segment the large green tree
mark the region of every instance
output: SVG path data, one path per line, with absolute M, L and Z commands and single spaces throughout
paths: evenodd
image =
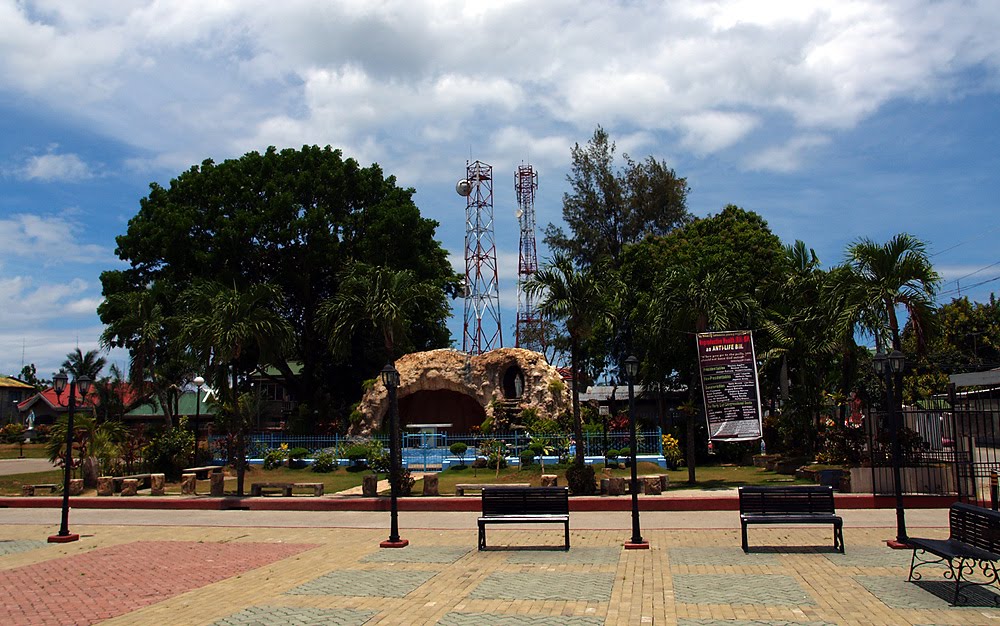
M 593 492 L 593 481 L 585 480 L 585 443 L 579 401 L 579 390 L 583 377 L 581 362 L 581 345 L 592 333 L 597 320 L 601 317 L 605 304 L 605 295 L 599 269 L 589 267 L 578 267 L 569 256 L 557 254 L 550 262 L 531 275 L 524 285 L 524 290 L 529 296 L 538 297 L 538 309 L 540 314 L 550 319 L 562 321 L 569 339 L 573 382 L 572 393 L 573 426 L 576 444 L 575 473 L 582 478 L 573 485 L 575 489 Z
M 335 360 L 316 322 L 320 304 L 338 294 L 341 270 L 353 261 L 412 271 L 419 281 L 433 284 L 440 294 L 436 305 L 447 309 L 447 294 L 456 295 L 459 284 L 442 247 L 435 237 L 436 222 L 422 217 L 413 200 L 414 189 L 399 188 L 393 176 L 386 177 L 378 166 L 363 167 L 330 147 L 305 146 L 300 150 L 269 150 L 218 163 L 208 160 L 176 177 L 166 188 L 154 183 L 124 235 L 117 237 L 117 255 L 129 264 L 128 269 L 105 271 L 101 277 L 105 299 L 98 312 L 111 330 L 106 344 L 129 347 L 134 357 L 158 351 L 146 345 L 148 335 L 139 321 L 129 322 L 128 294 L 141 293 L 156 285 L 162 295 L 155 298 L 165 323 L 158 342 L 171 342 L 177 332 L 169 321 L 185 314 L 179 296 L 193 281 L 210 280 L 242 290 L 265 282 L 280 291 L 276 312 L 292 327 L 294 341 L 275 363 L 292 395 L 312 409 L 308 415 L 340 410 L 370 372 L 347 364 L 369 363 L 370 355 L 360 352 Z M 450 337 L 440 315 L 413 320 L 412 344 L 415 349 L 447 346 Z M 288 366 L 289 360 L 302 363 L 300 372 Z M 173 353 L 160 350 L 165 359 Z
M 678 177 L 674 170 L 651 156 L 636 162 L 625 153 L 623 167 L 615 167 L 616 146 L 606 131 L 599 126 L 585 146 L 575 144 L 571 152 L 572 160 L 571 173 L 566 177 L 571 189 L 563 196 L 563 219 L 571 231 L 568 236 L 562 228 L 551 224 L 545 230 L 545 242 L 551 250 L 567 255 L 582 266 L 605 265 L 613 270 L 619 266 L 625 246 L 639 241 L 649 235 L 663 235 L 692 219 L 686 208 L 688 188 L 686 179 Z

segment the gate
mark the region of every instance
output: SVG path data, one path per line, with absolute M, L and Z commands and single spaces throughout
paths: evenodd
M 944 436 L 946 442 L 950 441 L 954 450 L 958 498 L 962 501 L 983 506 L 991 506 L 990 484 L 991 473 L 1000 471 L 1000 388 L 961 391 L 953 385 L 949 391 L 950 425 Z

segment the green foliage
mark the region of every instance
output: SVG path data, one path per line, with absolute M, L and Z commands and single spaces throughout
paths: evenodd
M 465 465 L 465 460 L 464 458 L 469 446 L 463 442 L 453 442 L 449 447 L 449 451 L 455 456 L 459 457 L 462 465 Z
M 334 471 L 338 466 L 337 460 L 333 454 L 327 450 L 316 455 L 310 468 L 313 472 L 322 473 L 328 473 Z
M 264 470 L 269 470 L 282 467 L 287 457 L 286 451 L 279 449 L 271 449 L 263 456 L 263 464 L 262 466 Z
M 534 464 L 534 458 L 536 454 L 533 450 L 529 449 L 528 450 L 522 451 L 519 456 L 520 463 L 520 467 L 522 468 L 530 466 Z
M 355 443 L 346 448 L 343 455 L 350 460 L 355 461 L 366 458 L 369 452 L 369 446 L 363 443 Z
M 6 443 L 16 443 L 23 442 L 24 438 L 25 427 L 19 423 L 9 423 L 0 428 L 0 439 Z
M 588 465 L 583 465 L 575 464 L 566 470 L 566 477 L 570 490 L 573 495 L 592 495 L 596 492 L 595 473 L 593 467 Z
M 537 407 L 527 407 L 520 412 L 519 417 L 520 424 L 526 427 L 530 430 L 535 423 L 539 418 L 539 413 Z
M 554 420 L 545 418 L 542 418 L 535 421 L 533 425 L 530 429 L 531 433 L 550 434 L 562 432 L 563 430 L 559 423 Z
M 301 459 L 307 456 L 309 452 L 307 448 L 301 447 L 296 447 L 289 449 L 287 455 L 289 460 L 296 459 Z
M 552 378 L 547 385 L 547 389 L 550 395 L 554 397 L 560 397 L 565 389 L 565 383 L 561 379 L 557 378 Z
M 177 426 L 165 429 L 151 438 L 144 450 L 144 458 L 151 471 L 159 473 L 164 473 L 169 480 L 180 480 L 181 470 L 189 465 L 194 457 L 195 447 L 194 434 L 186 427 L 186 420 L 182 420 Z

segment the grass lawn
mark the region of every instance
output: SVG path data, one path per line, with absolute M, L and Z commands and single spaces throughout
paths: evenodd
M 61 485 L 63 481 L 63 471 L 56 469 L 42 472 L 19 474 L 4 475 L 0 476 L 0 495 L 21 495 L 21 486 L 27 484 L 50 484 L 52 483 Z
M 0 445 L 0 459 L 16 459 L 21 457 L 21 449 L 23 446 L 23 458 L 48 458 L 45 448 L 45 444 L 29 444 L 25 445 L 4 443 Z
M 687 467 L 668 471 L 651 462 L 639 462 L 636 473 L 640 476 L 650 474 L 667 474 L 670 479 L 670 489 L 722 489 L 746 485 L 813 484 L 809 481 L 751 466 L 705 466 L 696 468 L 696 484 L 689 486 Z M 454 494 L 456 483 L 483 483 L 494 484 L 529 483 L 533 486 L 540 486 L 542 472 L 540 466 L 534 465 L 524 469 L 508 468 L 501 470 L 498 478 L 495 470 L 483 468 L 477 469 L 458 466 L 439 473 L 439 491 L 442 496 Z M 566 485 L 565 468 L 554 469 L 548 465 L 544 473 L 558 475 L 559 485 Z M 628 479 L 632 475 L 629 468 L 612 468 L 612 475 Z M 596 465 L 595 472 L 600 478 L 603 466 Z M 413 492 L 419 494 L 420 486 L 419 480 Z

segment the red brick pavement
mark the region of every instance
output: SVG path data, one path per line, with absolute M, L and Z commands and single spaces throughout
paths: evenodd
M 93 550 L 87 553 L 43 562 L 0 572 L 0 613 L 5 624 L 91 624 L 136 610 L 163 600 L 286 558 L 317 546 L 313 544 L 231 543 L 163 542 L 137 542 Z

